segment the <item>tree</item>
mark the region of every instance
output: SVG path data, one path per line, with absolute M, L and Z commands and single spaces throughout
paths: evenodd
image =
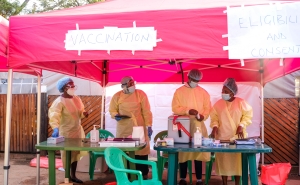
M 29 13 L 46 12 L 54 10 L 57 10 L 74 7 L 81 6 L 88 4 L 97 3 L 95 2 L 106 1 L 104 0 L 36 0 L 39 1 L 35 4 L 35 8 L 31 8 L 31 10 L 35 10 Z
M 0 14 L 4 17 L 8 19 L 10 16 L 24 14 L 31 14 L 35 13 L 46 12 L 54 10 L 58 10 L 61 9 L 74 7 L 81 6 L 88 4 L 97 3 L 95 2 L 106 1 L 104 0 L 24 0 L 22 3 L 18 0 L 6 1 L 8 0 L 0 0 Z
M 28 3 L 31 0 L 24 0 L 21 4 L 18 0 L 11 2 L 6 1 L 8 0 L 0 0 L 0 14 L 4 17 L 8 19 L 9 17 L 13 15 L 17 15 L 20 14 L 20 13 Z

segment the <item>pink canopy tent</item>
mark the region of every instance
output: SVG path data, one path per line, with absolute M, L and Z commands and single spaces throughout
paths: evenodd
M 8 37 L 8 20 L 7 20 L 0 15 L 0 54 L 1 56 L 5 56 L 7 55 L 7 51 Z
M 105 85 L 109 82 L 113 83 L 118 82 L 123 75 L 133 75 L 137 81 L 157 83 L 180 82 L 186 78 L 186 72 L 193 68 L 199 68 L 204 74 L 203 82 L 209 82 L 224 81 L 225 77 L 232 76 L 238 81 L 255 81 L 265 83 L 276 78 L 299 69 L 298 59 L 286 59 L 283 66 L 279 66 L 279 59 L 259 61 L 255 60 L 245 60 L 245 66 L 241 66 L 240 60 L 228 60 L 228 51 L 223 51 L 223 46 L 228 46 L 228 41 L 222 35 L 227 33 L 227 18 L 224 12 L 226 6 L 239 6 L 243 4 L 265 4 L 276 1 L 264 0 L 236 0 L 204 1 L 192 0 L 185 2 L 178 0 L 153 0 L 149 1 L 133 0 L 109 0 L 102 3 L 98 3 L 86 6 L 40 14 L 17 16 L 10 17 L 9 52 L 9 67 L 15 67 L 23 65 L 27 65 L 95 81 Z M 66 51 L 64 41 L 68 30 L 75 30 L 78 23 L 79 29 L 99 29 L 110 26 L 122 28 L 132 27 L 135 20 L 137 27 L 154 27 L 157 32 L 157 38 L 162 39 L 152 51 L 135 51 L 134 55 L 129 51 L 111 51 L 109 55 L 107 51 L 91 50 L 83 50 L 79 56 L 77 51 Z
M 269 81 L 294 71 L 300 68 L 299 59 L 285 59 L 281 67 L 279 59 L 265 60 L 245 60 L 245 65 L 241 67 L 241 60 L 228 60 L 228 51 L 224 51 L 222 47 L 228 45 L 228 38 L 222 38 L 222 34 L 227 34 L 227 16 L 223 11 L 229 6 L 264 4 L 279 2 L 275 0 L 202 0 L 191 0 L 187 1 L 177 0 L 107 0 L 107 1 L 86 6 L 40 14 L 17 16 L 10 17 L 8 66 L 12 68 L 24 65 L 45 69 L 98 82 L 103 86 L 118 82 L 125 75 L 132 75 L 138 82 L 161 83 L 170 83 L 186 81 L 186 73 L 193 68 L 197 68 L 201 70 L 204 76 L 202 82 L 222 82 L 228 77 L 234 77 L 238 82 L 245 81 L 252 81 L 259 82 L 263 85 Z M 101 29 L 107 27 L 129 28 L 134 26 L 136 22 L 136 27 L 153 27 L 157 32 L 157 39 L 162 39 L 152 51 L 135 51 L 134 55 L 129 51 L 110 51 L 109 55 L 107 51 L 99 50 L 83 50 L 79 56 L 79 51 L 70 51 L 65 49 L 65 39 L 69 30 Z M 262 125 L 262 139 L 264 133 Z M 101 125 L 103 122 L 103 117 L 101 117 Z
M 1 16 L 0 17 L 0 72 L 8 72 L 7 78 L 8 78 L 7 96 L 6 111 L 6 115 L 5 138 L 5 148 L 3 168 L 4 170 L 4 179 L 3 181 L 5 185 L 9 184 L 8 183 L 9 158 L 10 144 L 10 128 L 11 122 L 12 100 L 12 69 L 7 66 L 7 55 L 8 33 L 9 35 L 8 28 L 8 21 Z M 25 66 L 20 66 L 14 67 L 14 71 L 17 72 L 33 75 L 38 76 L 38 89 L 37 102 L 38 106 L 37 117 L 37 129 L 38 127 L 37 134 L 38 132 L 37 140 L 39 141 L 40 120 L 41 110 L 40 112 L 41 93 L 40 89 L 41 83 L 41 76 L 42 72 L 41 68 L 36 68 L 24 65 Z M 39 158 L 39 153 L 38 156 Z

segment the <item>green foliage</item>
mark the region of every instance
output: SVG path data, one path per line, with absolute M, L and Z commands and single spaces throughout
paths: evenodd
M 5 0 L 0 0 L 0 13 L 3 17 L 8 18 L 13 15 L 17 15 L 20 14 L 20 13 L 24 7 L 28 4 L 29 0 L 25 0 L 21 3 L 17 0 L 13 1 L 13 2 Z
M 31 12 L 29 11 L 29 13 L 48 12 L 48 11 L 57 10 L 74 7 L 81 6 L 88 4 L 97 3 L 95 2 L 105 1 L 103 0 L 37 0 L 37 1 L 34 6 L 28 10 L 32 10 Z
M 95 2 L 106 1 L 104 0 L 9 0 L 0 0 L 0 15 L 8 19 L 10 16 L 17 15 L 31 14 L 34 13 L 46 12 L 54 10 L 59 10 L 61 9 L 74 7 L 81 6 L 88 4 L 97 3 Z

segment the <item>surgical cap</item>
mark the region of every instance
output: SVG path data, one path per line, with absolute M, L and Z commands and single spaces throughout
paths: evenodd
M 224 82 L 224 84 L 223 85 L 227 87 L 229 89 L 230 89 L 236 96 L 238 89 L 236 82 L 234 78 L 227 78 Z
M 134 79 L 133 78 L 132 76 L 126 76 L 122 78 L 121 81 L 122 86 L 123 85 L 127 85 L 128 82 Z
M 195 80 L 200 81 L 201 80 L 203 75 L 202 76 L 202 72 L 201 72 L 197 69 L 193 69 L 190 71 L 189 72 L 187 76 Z
M 62 93 L 63 92 L 63 88 L 67 83 L 72 82 L 74 81 L 72 79 L 68 77 L 65 77 L 63 78 L 58 81 L 56 87 L 57 85 L 57 89 L 60 90 L 58 91 Z

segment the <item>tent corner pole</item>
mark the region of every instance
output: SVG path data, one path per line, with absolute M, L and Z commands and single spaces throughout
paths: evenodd
M 37 144 L 41 143 L 40 142 L 40 133 L 41 117 L 41 76 L 39 73 L 38 78 L 37 91 L 37 133 Z M 37 149 L 37 162 L 36 169 L 37 173 L 36 184 L 39 185 L 40 183 L 40 151 L 41 150 Z
M 8 185 L 9 167 L 10 169 L 9 161 L 10 155 L 10 139 L 11 125 L 11 121 L 12 103 L 12 85 L 13 75 L 13 71 L 14 70 L 10 69 L 8 71 L 8 79 L 7 94 L 6 113 L 6 121 L 5 132 L 5 136 L 4 161 L 4 167 L 3 165 L 4 173 L 4 185 Z
M 259 60 L 260 64 L 260 76 L 261 92 L 261 134 L 263 144 L 264 142 L 264 94 L 263 90 L 264 84 L 264 75 L 263 77 L 264 69 L 264 60 L 262 59 Z M 262 153 L 262 165 L 264 165 L 264 153 Z

